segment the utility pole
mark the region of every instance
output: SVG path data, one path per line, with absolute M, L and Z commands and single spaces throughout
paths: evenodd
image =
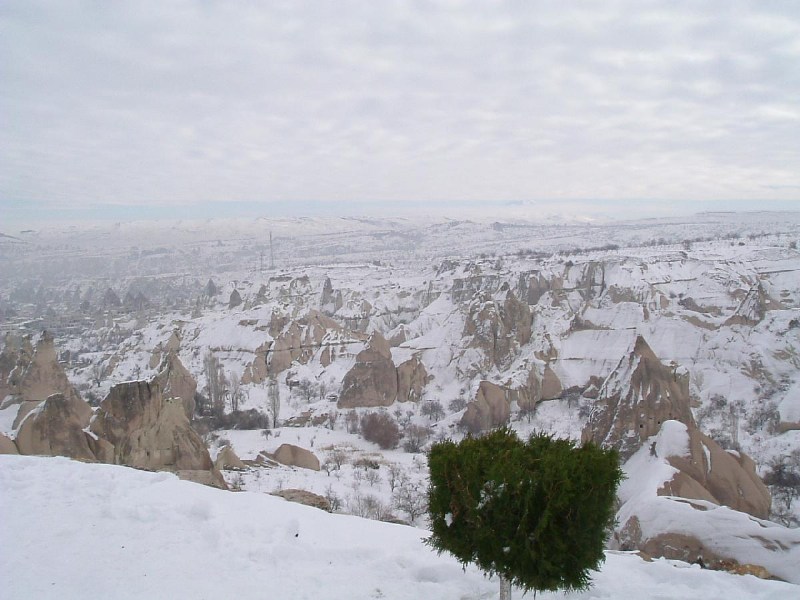
M 264 255 L 263 248 L 260 252 L 259 268 L 259 272 L 263 272 L 263 261 Z
M 271 230 L 269 235 L 270 245 L 270 269 L 273 270 L 275 269 L 274 261 L 273 243 L 272 238 L 272 234 Z

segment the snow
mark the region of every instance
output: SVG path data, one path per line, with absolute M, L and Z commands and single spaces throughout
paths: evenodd
M 786 392 L 784 397 L 778 407 L 782 421 L 787 422 L 800 423 L 800 379 L 798 377 Z
M 625 478 L 620 486 L 618 494 L 621 505 L 616 518 L 622 527 L 634 514 L 639 520 L 643 537 L 650 538 L 665 533 L 683 534 L 701 539 L 712 550 L 723 556 L 733 557 L 740 562 L 762 565 L 771 573 L 794 583 L 800 583 L 800 575 L 796 567 L 800 562 L 800 530 L 786 528 L 780 525 L 753 517 L 745 513 L 704 501 L 657 495 L 658 490 L 671 480 L 677 470 L 668 464 L 666 459 L 670 456 L 686 456 L 688 452 L 688 434 L 685 425 L 676 421 L 665 421 L 659 434 L 650 438 L 624 465 Z
M 13 437 L 14 433 L 13 423 L 17 416 L 20 406 L 19 404 L 12 404 L 0 411 L 0 432 L 10 437 Z
M 4 600 L 112 598 L 119 599 L 221 599 L 306 598 L 316 600 L 349 598 L 434 599 L 496 599 L 500 585 L 470 566 L 465 570 L 447 554 L 439 556 L 422 541 L 430 534 L 424 530 L 328 513 L 261 494 L 227 492 L 182 481 L 169 474 L 143 472 L 117 466 L 81 463 L 62 458 L 0 456 L 0 536 L 3 540 L 0 573 Z M 798 596 L 797 585 L 705 570 L 674 561 L 658 560 L 647 563 L 634 554 L 610 552 L 590 591 L 573 594 L 541 594 L 543 598 L 583 599 L 618 598 L 695 600 L 763 598 L 776 600 Z

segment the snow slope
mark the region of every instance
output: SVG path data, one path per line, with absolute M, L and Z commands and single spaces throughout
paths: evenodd
M 471 568 L 464 570 L 449 556 L 438 556 L 423 544 L 427 531 L 324 512 L 261 494 L 226 492 L 182 481 L 169 474 L 141 472 L 122 467 L 80 463 L 61 458 L 0 456 L 0 540 L 0 595 L 7 600 L 35 598 L 198 599 L 328 598 L 463 599 L 496 597 L 498 585 Z M 703 570 L 682 563 L 660 560 L 648 564 L 632 554 L 609 553 L 591 591 L 573 595 L 543 594 L 543 598 L 735 599 L 754 598 L 780 599 L 798 597 L 799 587 L 790 584 Z

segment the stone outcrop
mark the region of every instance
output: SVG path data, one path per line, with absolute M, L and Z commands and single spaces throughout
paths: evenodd
M 619 490 L 620 508 L 616 516 L 618 524 L 612 546 L 625 550 L 638 550 L 652 557 L 663 557 L 701 564 L 709 568 L 774 574 L 789 581 L 800 582 L 796 567 L 800 562 L 800 531 L 761 520 L 769 510 L 769 494 L 755 474 L 753 463 L 746 456 L 727 452 L 697 430 L 677 421 L 666 421 L 659 432 L 634 454 L 624 467 L 627 476 Z
M 543 371 L 541 387 L 541 400 L 550 400 L 560 397 L 563 391 L 563 387 L 561 382 L 558 377 L 549 364 L 546 364 Z
M 242 304 L 242 299 L 240 293 L 235 289 L 231 292 L 228 303 L 228 308 L 231 309 L 238 307 Z
M 616 369 L 606 379 L 599 393 L 595 409 L 583 434 L 583 440 L 591 440 L 603 446 L 617 448 L 623 461 L 630 457 L 649 437 L 658 433 L 664 421 L 677 420 L 691 427 L 696 428 L 690 407 L 688 374 L 683 368 L 663 365 L 643 338 L 639 335 L 630 354 L 622 359 Z
M 305 490 L 295 489 L 285 489 L 273 493 L 273 495 L 286 499 L 288 501 L 297 503 L 321 509 L 327 512 L 331 512 L 331 505 L 327 498 Z
M 246 470 L 247 466 L 237 455 L 231 446 L 224 446 L 219 452 L 214 463 L 217 470 Z
M 397 368 L 397 400 L 401 402 L 410 401 L 417 401 L 421 397 L 423 389 L 430 379 L 427 370 L 417 355 L 400 364 Z
M 5 435 L 0 432 L 0 454 L 19 454 L 19 452 L 13 440 L 12 440 Z
M 38 403 L 55 394 L 62 394 L 68 398 L 79 399 L 79 395 L 69 381 L 63 368 L 58 362 L 53 337 L 47 332 L 43 332 L 37 343 L 32 355 L 27 359 L 29 344 L 22 344 L 17 353 L 17 360 L 14 368 L 7 378 L 7 392 L 13 397 L 4 401 L 4 406 L 12 402 L 31 402 Z M 9 363 L 9 358 L 4 360 Z
M 331 334 L 341 333 L 342 327 L 330 318 L 316 311 L 311 310 L 306 316 L 290 321 L 286 318 L 274 314 L 269 328 L 274 340 L 266 355 L 267 376 L 275 375 L 289 368 L 293 361 L 297 361 L 303 364 L 307 363 L 324 344 L 322 342 L 331 343 L 325 338 Z M 259 382 L 256 378 L 260 370 L 253 367 L 252 372 L 253 382 Z
M 162 394 L 166 398 L 176 398 L 180 399 L 187 417 L 190 421 L 194 416 L 195 408 L 195 394 L 197 390 L 197 382 L 183 364 L 175 351 L 169 351 L 160 364 L 159 371 L 154 380 L 158 384 Z
M 271 457 L 276 461 L 287 466 L 293 466 L 316 471 L 320 471 L 320 464 L 319 460 L 314 453 L 306 449 L 290 444 L 282 444 Z
M 6 406 L 5 400 L 6 396 L 16 394 L 20 378 L 26 367 L 30 364 L 34 351 L 30 336 L 21 337 L 13 335 L 9 332 L 5 335 L 3 349 L 0 353 L 0 406 Z M 10 398 L 9 404 L 16 399 Z
M 480 349 L 485 357 L 485 368 L 497 367 L 501 369 L 507 368 L 517 355 L 520 347 L 530 342 L 532 318 L 529 306 L 518 299 L 510 289 L 508 285 L 504 283 L 497 294 L 493 296 L 480 295 L 470 307 L 465 322 L 464 330 L 462 335 L 468 338 L 467 347 Z
M 510 407 L 509 390 L 503 387 L 488 381 L 481 381 L 478 388 L 475 399 L 467 404 L 466 410 L 460 422 L 461 426 L 468 431 L 475 433 L 493 428 L 506 423 L 510 416 Z
M 766 292 L 760 282 L 755 284 L 747 291 L 733 315 L 724 322 L 726 326 L 738 325 L 751 326 L 756 325 L 763 320 L 767 311 L 782 308 L 781 304 L 772 299 Z
M 180 349 L 181 342 L 179 330 L 175 329 L 165 343 L 160 342 L 154 349 L 150 356 L 149 366 L 151 369 L 155 369 L 159 367 L 165 354 L 173 353 L 177 353 Z
M 27 455 L 64 456 L 80 460 L 95 461 L 95 455 L 89 445 L 87 435 L 84 430 L 89 423 L 92 412 L 90 405 L 78 397 L 61 394 L 54 394 L 41 403 L 23 419 L 16 436 L 15 442 L 20 454 Z
M 389 344 L 380 333 L 375 332 L 369 338 L 363 350 L 357 355 L 355 364 L 344 377 L 338 401 L 338 408 L 372 407 L 389 406 L 397 399 L 398 381 L 396 369 L 393 363 Z
M 687 428 L 688 446 L 688 454 L 672 454 L 664 457 L 670 465 L 679 471 L 658 490 L 658 494 L 710 501 L 715 504 L 726 506 L 762 519 L 768 518 L 771 504 L 770 492 L 756 473 L 754 462 L 745 454 L 728 452 L 713 440 L 697 429 Z
M 334 290 L 332 283 L 329 277 L 326 277 L 323 284 L 320 301 L 320 310 L 325 314 L 332 315 L 343 306 L 343 298 L 341 290 Z
M 195 481 L 206 479 L 219 487 L 226 488 L 224 481 L 214 466 L 202 438 L 191 428 L 181 399 L 164 399 L 157 382 L 135 381 L 115 385 L 100 405 L 90 425 L 91 445 L 99 461 L 151 470 L 168 470 Z M 197 472 L 208 472 L 208 477 L 202 476 Z

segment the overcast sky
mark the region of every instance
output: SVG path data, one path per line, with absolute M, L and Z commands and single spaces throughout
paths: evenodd
M 800 208 L 800 1 L 536 2 L 360 2 L 68 1 L 1 0 L 0 5 L 0 228 L 39 218 L 121 218 L 228 214 L 386 213 L 485 206 L 501 214 L 508 204 L 522 202 L 533 211 L 557 209 L 655 214 L 710 208 Z

